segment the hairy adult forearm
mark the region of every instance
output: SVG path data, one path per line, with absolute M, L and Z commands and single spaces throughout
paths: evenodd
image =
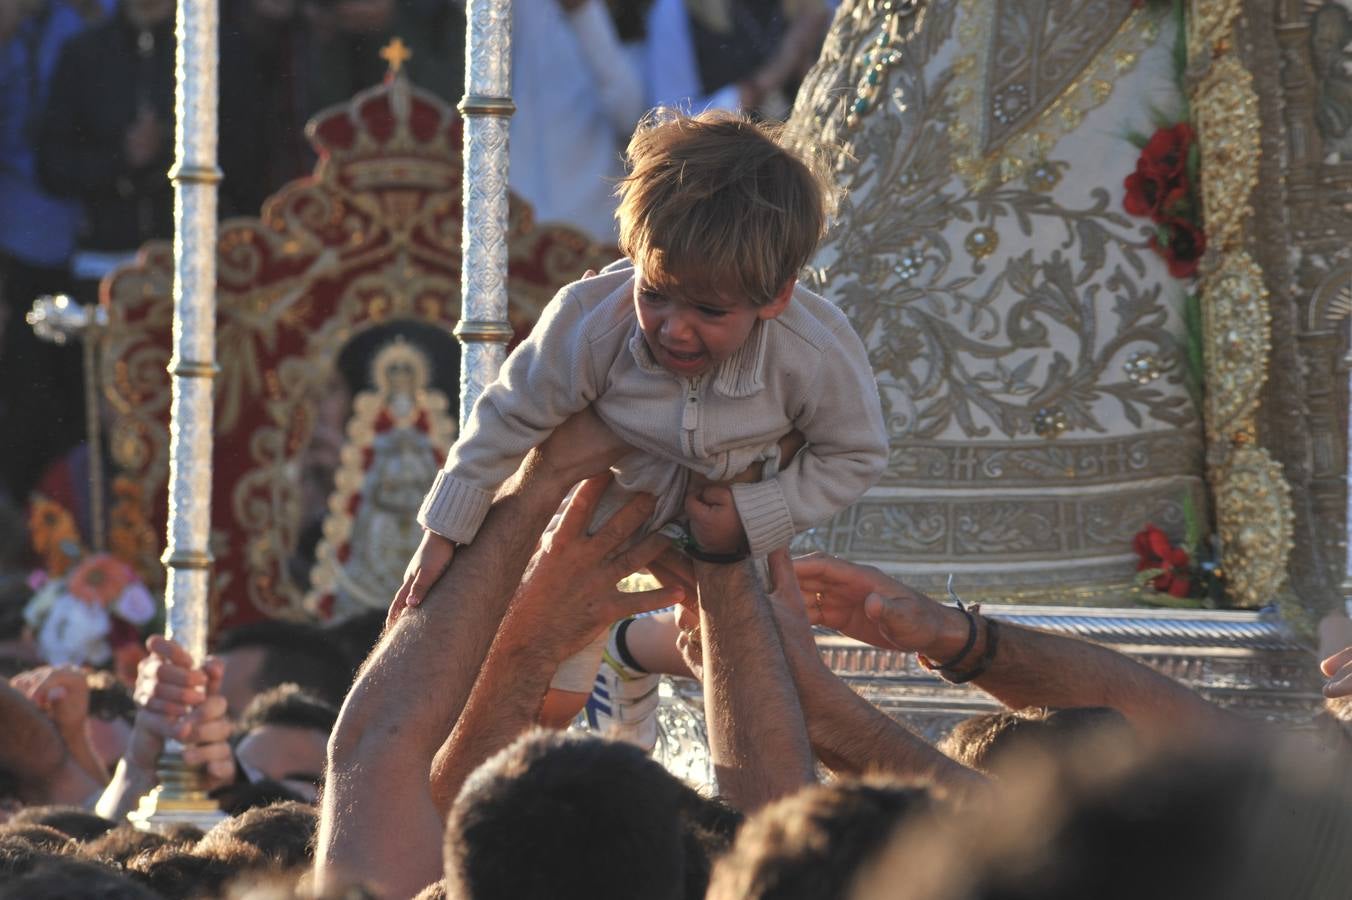
M 431 784 L 444 783 L 439 774 L 445 766 L 445 743 L 465 705 L 508 602 L 540 533 L 569 485 L 557 468 L 530 463 L 502 489 L 474 543 L 458 551 L 453 565 L 420 606 L 403 614 L 367 663 L 347 699 L 330 743 L 329 777 L 322 810 L 316 857 L 317 882 L 325 889 L 349 881 L 366 881 L 391 894 L 411 893 L 438 877 L 441 867 L 440 831 L 449 797 L 432 795 Z
M 536 724 L 541 704 L 558 662 L 545 645 L 547 636 L 523 634 L 512 622 L 510 609 L 489 650 L 462 714 L 438 758 L 432 777 L 432 793 L 439 810 L 444 814 L 448 811 L 465 780 L 475 768 Z
M 469 770 L 462 770 L 466 759 L 479 755 L 456 744 L 456 733 L 473 734 L 472 725 L 452 730 L 474 690 L 482 695 L 487 709 L 502 686 L 498 678 L 512 688 L 512 697 L 524 713 L 532 700 L 520 691 L 528 686 L 528 677 L 514 685 L 512 672 L 495 666 L 491 676 L 495 683 L 478 688 L 496 635 L 500 633 L 507 607 L 539 537 L 567 491 L 563 484 L 546 478 L 540 470 L 529 470 L 497 500 L 476 544 L 497 552 L 480 553 L 465 576 L 491 586 L 477 615 L 465 617 L 463 640 L 466 646 L 455 688 L 460 692 L 451 706 L 452 718 L 446 725 L 447 738 L 433 761 L 431 776 L 433 800 L 444 816 Z M 547 675 L 526 721 L 512 732 L 512 736 L 532 722 L 553 670 Z M 510 731 L 511 723 L 498 723 L 494 733 Z M 486 717 L 476 712 L 475 719 L 482 724 Z M 513 655 L 504 645 L 501 657 Z M 468 555 L 474 548 L 473 544 L 464 551 Z
M 814 781 L 812 758 L 803 715 L 768 600 L 747 563 L 732 566 L 697 565 L 695 571 L 699 587 L 705 702 L 710 749 L 721 791 L 738 806 L 749 811 Z
M 971 780 L 972 772 L 946 756 L 855 692 L 826 666 L 812 643 L 788 651 L 789 666 L 797 687 L 814 753 L 833 773 L 854 775 L 876 772 L 908 777 L 920 777 L 941 782 Z
M 973 777 L 973 773 L 941 752 L 857 694 L 834 674 L 825 670 L 808 685 L 800 687 L 810 737 L 815 749 L 820 748 L 823 762 L 834 771 L 840 772 L 835 765 L 844 764 L 847 772 L 858 774 L 877 772 L 906 777 L 915 777 L 942 782 L 967 782 Z
M 1225 734 L 1249 727 L 1244 720 L 1212 704 L 1183 685 L 1114 650 L 1081 640 L 1001 623 L 997 652 L 986 673 L 974 680 L 975 684 L 1010 708 L 1107 706 L 1118 710 L 1144 734 L 1165 739 Z

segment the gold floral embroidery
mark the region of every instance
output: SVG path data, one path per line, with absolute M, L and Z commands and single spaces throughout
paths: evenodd
M 840 99 L 852 92 L 859 57 L 878 31 L 862 0 L 847 0 L 817 66 L 802 89 L 792 123 L 827 128 L 827 140 L 844 145 L 835 169 L 844 197 L 840 217 L 804 278 L 841 304 L 866 342 L 878 380 L 893 449 L 881 487 L 837 520 L 805 537 L 803 544 L 900 568 L 922 581 L 935 565 L 956 566 L 975 582 L 990 573 L 993 593 L 1008 597 L 1015 582 L 1045 586 L 1056 577 L 1131 583 L 1130 540 L 1144 520 L 1181 529 L 1185 496 L 1202 507 L 1202 455 L 1197 413 L 1184 390 L 1175 328 L 1159 273 L 1150 274 L 1143 236 L 1117 208 L 1113 192 L 1081 174 L 1066 190 L 1070 161 L 1046 156 L 1076 118 L 1054 103 L 1011 124 L 1015 140 L 994 154 L 1033 145 L 1017 181 L 974 184 L 954 175 L 960 82 L 972 78 L 973 57 L 942 62 L 959 27 L 980 27 L 960 14 L 968 0 L 933 0 L 925 5 L 926 27 L 903 36 L 898 62 L 888 70 L 888 95 L 905 101 L 880 105 L 853 131 L 844 130 Z M 1087 113 L 1108 96 L 1114 80 L 1135 66 L 1156 29 L 1148 17 L 1131 17 L 1132 47 L 1100 49 L 1094 62 L 1068 78 L 1084 90 L 1071 105 Z M 987 572 L 994 560 L 1058 562 L 1025 575 Z M 984 257 L 965 244 L 980 228 L 999 233 L 999 247 Z M 1156 360 L 1153 378 L 1131 377 L 1122 364 L 1136 352 Z M 1032 487 L 1054 489 L 1056 499 L 1015 495 Z
M 951 129 L 955 155 L 954 168 L 972 188 L 1004 183 L 1021 176 L 1030 164 L 1044 160 L 1061 137 L 1078 128 L 1087 112 L 1107 102 L 1115 79 L 1135 68 L 1142 52 L 1159 38 L 1158 12 L 1136 8 L 1118 0 L 1101 0 L 1091 9 L 1076 9 L 1073 13 L 1061 3 L 1055 14 L 1040 15 L 1035 5 L 1011 0 L 962 0 L 962 18 L 958 33 L 963 55 L 954 67 L 953 101 L 957 113 Z M 993 44 L 1006 34 L 1026 41 L 1031 34 L 1041 38 L 1046 28 L 1057 28 L 1058 40 L 1078 57 L 1095 61 L 1070 82 L 1041 83 L 1040 48 L 1030 45 L 1017 54 L 1018 68 L 997 74 L 990 70 L 997 51 Z M 1053 68 L 1074 72 L 1073 64 Z M 1119 22 L 1116 32 L 1101 32 Z

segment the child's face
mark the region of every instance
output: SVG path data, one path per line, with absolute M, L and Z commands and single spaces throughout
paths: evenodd
M 657 292 L 638 271 L 634 283 L 634 304 L 637 318 L 647 344 L 657 363 L 674 374 L 688 378 L 697 377 L 711 370 L 738 350 L 747 339 L 756 321 L 778 317 L 791 298 L 794 282 L 790 281 L 770 303 L 758 306 L 744 298 L 712 293 L 684 297 L 679 291 Z

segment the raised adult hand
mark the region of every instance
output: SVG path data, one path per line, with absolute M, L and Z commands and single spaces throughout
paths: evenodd
M 875 646 L 922 652 L 931 647 L 941 631 L 945 609 L 925 595 L 887 576 L 877 569 L 819 554 L 815 554 L 793 561 L 810 623 L 835 629 L 846 635 Z
M 141 663 L 134 694 L 138 708 L 125 757 L 128 764 L 143 771 L 152 771 L 167 739 L 177 740 L 184 745 L 183 757 L 186 764 L 203 768 L 211 787 L 232 781 L 236 772 L 228 740 L 232 729 L 225 698 L 218 693 L 223 667 L 219 660 L 208 658 L 201 667 L 194 667 L 191 656 L 179 644 L 157 634 L 147 640 L 150 655 Z
M 538 459 L 550 473 L 572 485 L 590 477 L 602 474 L 633 449 L 609 428 L 591 408 L 587 407 L 571 416 L 562 423 L 546 438 L 538 449 Z
M 640 495 L 630 500 L 593 535 L 586 534 L 600 500 L 610 482 L 609 475 L 585 481 L 569 500 L 557 527 L 545 537 L 514 598 L 511 614 L 514 628 L 534 631 L 533 639 L 552 641 L 560 661 L 583 649 L 602 628 L 619 619 L 668 606 L 684 598 L 684 590 L 674 586 L 639 592 L 622 592 L 616 586 L 620 580 L 646 566 L 671 546 L 669 540 L 658 533 L 637 539 L 655 504 L 652 496 Z
M 69 745 L 74 738 L 84 739 L 84 730 L 89 710 L 89 689 L 84 672 L 75 667 L 65 666 L 43 666 L 36 669 L 25 671 L 11 678 L 11 685 L 18 689 L 48 715 Z
M 1352 696 L 1352 645 L 1330 656 L 1322 661 L 1320 667 L 1322 672 L 1328 680 L 1323 689 L 1324 695 L 1330 699 L 1348 696 Z

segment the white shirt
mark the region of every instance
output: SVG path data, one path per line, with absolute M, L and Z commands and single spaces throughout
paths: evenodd
M 641 74 L 621 44 L 603 0 L 587 0 L 577 10 L 566 12 L 556 0 L 514 0 L 513 11 L 512 93 L 517 108 L 510 125 L 509 185 L 534 207 L 536 222 L 563 222 L 579 228 L 598 241 L 614 245 L 618 237 L 613 217 L 616 206 L 614 183 L 623 174 L 621 150 L 646 108 Z
M 684 0 L 656 0 L 650 9 L 646 21 L 646 39 L 643 73 L 650 106 L 670 106 L 696 114 L 709 109 L 723 109 L 735 111 L 740 108 L 740 92 L 737 85 L 727 85 L 710 94 L 704 93 L 695 55 L 688 13 Z

